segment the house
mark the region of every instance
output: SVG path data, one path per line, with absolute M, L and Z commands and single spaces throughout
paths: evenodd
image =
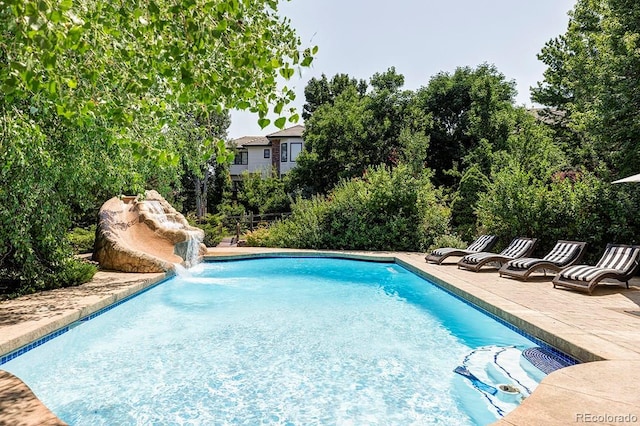
M 251 172 L 260 172 L 265 177 L 271 176 L 273 172 L 279 177 L 295 167 L 297 157 L 304 147 L 303 134 L 305 128 L 301 125 L 297 125 L 265 136 L 246 136 L 233 140 L 230 145 L 235 149 L 235 157 L 230 169 L 231 176 L 235 189 L 237 181 L 241 180 L 241 174 L 246 171 Z

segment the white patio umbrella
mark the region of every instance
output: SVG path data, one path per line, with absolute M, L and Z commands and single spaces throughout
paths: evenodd
M 617 180 L 611 183 L 616 183 L 635 182 L 640 182 L 640 174 L 636 174 L 622 179 Z

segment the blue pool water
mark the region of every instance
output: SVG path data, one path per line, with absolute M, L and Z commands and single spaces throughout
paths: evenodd
M 488 424 L 498 418 L 485 399 L 453 371 L 474 350 L 490 345 L 526 349 L 536 344 L 396 264 L 322 258 L 278 258 L 202 264 L 189 276 L 176 276 L 1 366 L 24 380 L 41 400 L 63 420 L 73 425 L 157 424 L 218 425 L 328 425 Z

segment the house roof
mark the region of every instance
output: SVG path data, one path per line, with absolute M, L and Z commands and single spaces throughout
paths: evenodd
M 243 144 L 245 146 L 257 146 L 270 145 L 270 141 L 265 137 L 264 136 L 260 136 L 260 137 L 255 138 Z
M 305 127 L 302 125 L 297 125 L 281 130 L 271 134 L 267 135 L 266 138 L 270 139 L 288 137 L 302 137 Z
M 529 108 L 527 111 L 534 116 L 537 120 L 547 124 L 553 125 L 562 122 L 566 117 L 566 111 L 561 110 L 554 108 L 546 108 Z
M 233 140 L 232 142 L 237 148 L 241 148 L 249 146 L 266 146 L 270 145 L 270 141 L 266 137 L 262 136 L 244 136 Z

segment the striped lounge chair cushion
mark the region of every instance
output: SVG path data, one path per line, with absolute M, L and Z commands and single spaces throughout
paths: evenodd
M 579 248 L 579 245 L 570 243 L 557 243 L 553 249 L 542 259 L 536 258 L 523 258 L 511 260 L 509 263 L 510 267 L 521 269 L 527 269 L 542 261 L 550 262 L 558 266 L 563 266 L 570 262 L 575 256 Z
M 619 273 L 620 271 L 610 268 L 601 268 L 593 266 L 585 265 L 575 265 L 577 266 L 570 267 L 566 269 L 561 272 L 561 276 L 572 280 L 589 281 L 596 277 L 599 274 L 606 272 Z
M 530 249 L 533 241 L 526 239 L 516 239 L 505 249 L 499 254 L 503 256 L 511 258 L 516 258 L 520 257 Z
M 640 249 L 632 247 L 611 246 L 606 251 L 596 266 L 581 265 L 572 266 L 564 270 L 559 274 L 563 277 L 574 280 L 589 281 L 594 278 L 599 274 L 609 272 L 621 274 L 629 273 L 633 269 L 636 264 Z
M 600 260 L 596 265 L 596 267 L 614 269 L 623 272 L 628 272 L 634 267 L 637 260 L 639 249 L 635 247 L 610 246 Z
M 495 237 L 492 235 L 482 235 L 467 248 L 468 251 L 477 252 L 483 251 L 488 245 Z
M 471 264 L 476 264 L 487 258 L 496 256 L 496 254 L 495 253 L 485 252 L 479 252 L 481 253 L 476 253 L 468 255 L 463 258 L 464 262 Z
M 520 239 L 516 239 L 506 248 L 498 255 L 494 253 L 484 252 L 471 254 L 464 257 L 464 262 L 471 264 L 476 264 L 481 262 L 481 261 L 490 257 L 500 256 L 506 258 L 516 258 L 522 256 L 530 248 L 533 243 L 531 240 Z
M 445 248 L 440 248 L 432 251 L 431 254 L 438 256 L 443 256 L 450 253 L 455 251 L 478 252 L 484 250 L 491 241 L 495 237 L 491 235 L 482 235 L 464 250 L 449 247 Z
M 434 255 L 439 256 L 443 256 L 447 254 L 455 251 L 459 251 L 460 249 L 455 248 L 451 248 L 447 247 L 448 248 L 440 248 L 432 251 L 431 254 Z

